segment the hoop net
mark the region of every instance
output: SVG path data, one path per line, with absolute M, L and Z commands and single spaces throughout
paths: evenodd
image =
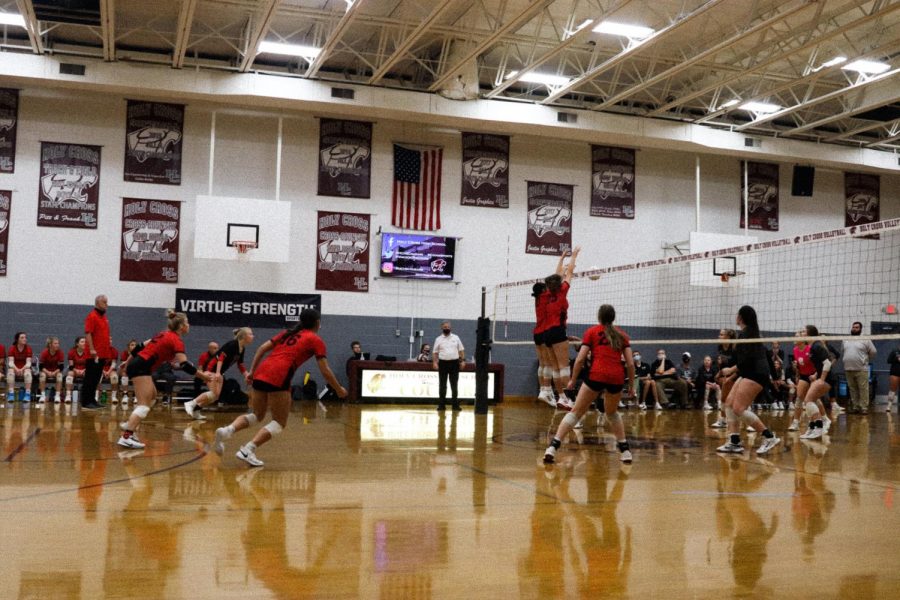
M 900 336 L 892 332 L 867 336 L 872 322 L 900 322 L 898 316 L 885 314 L 885 307 L 900 300 L 900 218 L 863 225 L 663 259 L 575 272 L 569 293 L 568 333 L 578 335 L 597 322 L 597 310 L 602 303 L 612 304 L 617 311 L 616 324 L 630 335 L 633 345 L 705 344 L 714 350 L 720 328 L 735 328 L 735 316 L 739 307 L 747 303 L 756 309 L 765 340 L 791 343 L 794 333 L 808 323 L 816 325 L 821 333 L 831 333 L 836 341 L 848 336 L 852 321 L 862 321 L 865 335 L 854 339 L 897 340 Z M 530 288 L 538 279 L 502 283 L 488 289 L 487 306 L 493 321 L 494 344 L 533 344 L 534 304 Z M 735 270 L 714 276 L 713 258 L 735 257 Z
M 235 241 L 231 244 L 237 251 L 238 255 L 238 259 L 243 262 L 249 261 L 249 250 L 257 248 L 257 243 L 252 241 Z

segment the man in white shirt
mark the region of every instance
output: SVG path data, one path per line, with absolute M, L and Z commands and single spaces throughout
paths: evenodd
M 465 356 L 464 347 L 459 337 L 452 333 L 451 323 L 446 321 L 441 324 L 442 334 L 437 337 L 432 347 L 432 356 L 433 368 L 439 371 L 439 399 L 438 411 L 445 411 L 446 388 L 449 377 L 452 396 L 452 411 L 459 411 L 460 407 L 458 399 L 458 381 L 460 369 L 465 364 Z
M 842 357 L 846 377 L 851 399 L 850 412 L 863 414 L 867 414 L 869 402 L 869 371 L 868 367 L 870 359 L 874 358 L 876 354 L 876 349 L 870 340 L 851 341 L 843 340 Z M 862 323 L 857 321 L 852 324 L 851 331 L 851 336 L 860 336 L 862 331 Z

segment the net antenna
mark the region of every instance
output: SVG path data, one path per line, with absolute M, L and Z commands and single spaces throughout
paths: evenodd
M 234 240 L 231 244 L 237 251 L 238 260 L 245 262 L 249 261 L 249 251 L 257 249 L 257 242 L 248 240 Z

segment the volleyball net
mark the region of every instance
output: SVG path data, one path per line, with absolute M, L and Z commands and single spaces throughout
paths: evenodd
M 694 345 L 705 345 L 713 352 L 721 328 L 735 328 L 735 316 L 740 306 L 747 304 L 756 308 L 764 341 L 791 342 L 795 332 L 808 323 L 817 326 L 822 338 L 837 341 L 848 338 L 852 322 L 861 321 L 864 335 L 854 338 L 887 341 L 900 339 L 900 321 L 895 306 L 900 300 L 900 218 L 861 225 L 760 242 L 741 236 L 692 234 L 690 253 L 656 260 L 575 272 L 569 293 L 568 331 L 575 336 L 596 323 L 600 304 L 612 304 L 617 311 L 616 324 L 630 335 L 633 346 L 678 346 L 689 352 Z M 531 344 L 535 316 L 532 286 L 538 279 L 500 283 L 486 290 L 486 310 L 492 321 L 494 346 Z

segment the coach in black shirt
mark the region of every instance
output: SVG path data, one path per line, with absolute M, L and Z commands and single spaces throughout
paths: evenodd
M 659 349 L 657 355 L 657 360 L 652 363 L 651 368 L 651 376 L 656 384 L 657 392 L 657 396 L 659 400 L 666 398 L 665 393 L 666 388 L 674 391 L 672 404 L 685 408 L 687 405 L 687 398 L 688 386 L 686 382 L 677 377 L 675 366 L 666 356 L 665 350 Z

